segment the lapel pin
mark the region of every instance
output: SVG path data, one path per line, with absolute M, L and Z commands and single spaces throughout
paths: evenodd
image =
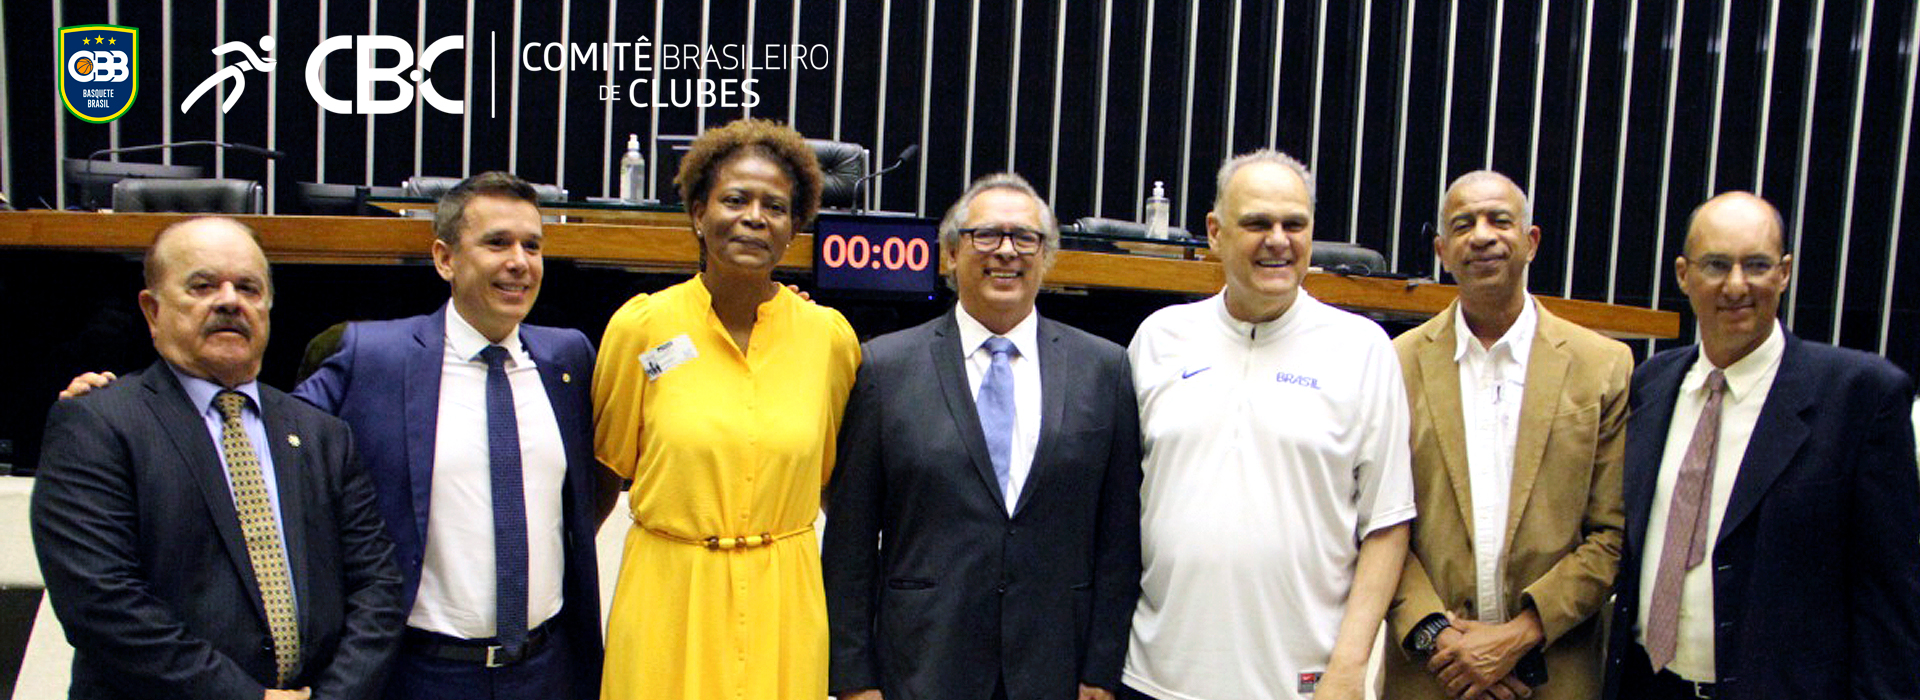
M 571 383 L 571 377 L 570 373 L 563 372 L 561 376 L 563 383 Z
M 300 438 L 297 434 L 287 434 L 287 441 L 292 447 L 297 448 L 301 446 L 302 442 Z

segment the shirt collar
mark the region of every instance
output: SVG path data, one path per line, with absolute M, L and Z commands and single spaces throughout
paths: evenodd
M 1522 366 L 1526 365 L 1537 327 L 1538 314 L 1534 306 L 1536 302 L 1529 296 L 1519 315 L 1502 336 L 1489 348 L 1480 348 L 1487 354 L 1496 354 L 1504 349 L 1516 363 Z M 1463 309 L 1456 302 L 1454 318 L 1456 341 L 1455 363 L 1460 362 L 1469 352 L 1481 347 L 1466 322 Z
M 987 339 L 995 335 L 973 316 L 962 306 L 956 305 L 956 320 L 959 330 L 960 344 L 964 357 L 969 356 L 981 347 Z M 1020 356 L 1031 359 L 1037 359 L 1037 311 L 1029 310 L 1027 315 L 1003 336 L 1012 342 Z
M 216 395 L 226 389 L 213 382 L 186 374 L 169 362 L 167 366 L 179 382 L 197 411 L 204 413 L 212 408 L 212 403 Z M 257 379 L 240 385 L 234 389 L 249 398 L 248 406 L 258 415 L 260 402 Z
M 1770 327 L 1769 336 L 1755 350 L 1723 369 L 1727 385 L 1728 398 L 1737 401 L 1758 387 L 1759 382 L 1779 364 L 1784 352 L 1784 334 L 1777 319 Z M 1680 385 L 1683 392 L 1694 392 L 1703 390 L 1706 378 L 1715 368 L 1702 349 Z
M 1304 315 L 1303 308 L 1320 303 L 1303 286 L 1297 289 L 1295 299 L 1281 315 L 1271 320 L 1259 322 L 1247 322 L 1234 317 L 1228 309 L 1226 301 L 1226 289 L 1211 297 L 1209 302 L 1214 305 L 1216 315 L 1228 331 L 1240 338 L 1254 337 L 1261 340 L 1278 336 L 1282 330 L 1293 324 L 1295 320 Z
M 445 312 L 446 324 L 445 335 L 447 345 L 456 357 L 471 361 L 478 357 L 481 351 L 488 346 L 494 344 L 467 322 L 449 301 Z M 499 344 L 507 350 L 512 365 L 521 365 L 528 362 L 518 331 L 517 323 Z

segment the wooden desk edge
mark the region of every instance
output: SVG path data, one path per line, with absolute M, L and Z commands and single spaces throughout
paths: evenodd
M 431 222 L 425 219 L 279 215 L 234 216 L 261 233 L 264 248 L 276 262 L 387 264 L 425 259 L 432 236 Z M 1050 288 L 1063 289 L 1154 291 L 1201 296 L 1213 294 L 1225 285 L 1218 262 L 1061 250 L 1045 280 Z M 142 252 L 159 229 L 192 215 L 149 213 L 91 213 L 34 211 L 0 213 L 0 247 Z M 554 258 L 639 268 L 694 270 L 698 251 L 685 227 L 567 223 L 549 225 L 546 253 Z M 1320 300 L 1358 312 L 1406 320 L 1424 319 L 1444 309 L 1456 296 L 1452 285 L 1315 273 L 1306 279 L 1306 288 Z M 1678 313 L 1540 295 L 1543 304 L 1566 319 L 1617 338 L 1674 338 L 1680 333 Z M 798 234 L 778 266 L 786 272 L 811 272 L 812 236 Z

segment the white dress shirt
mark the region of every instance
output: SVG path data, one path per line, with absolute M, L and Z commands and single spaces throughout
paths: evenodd
M 1462 310 L 1456 305 L 1455 323 L 1456 341 L 1455 361 L 1458 367 L 1469 471 L 1476 581 L 1476 608 L 1482 622 L 1504 622 L 1507 618 L 1503 587 L 1506 538 L 1516 441 L 1528 362 L 1538 319 L 1533 300 L 1527 299 L 1519 316 L 1490 349 L 1482 344 L 1469 328 Z
M 446 327 L 425 553 L 419 590 L 407 623 L 413 627 L 464 639 L 484 639 L 496 636 L 496 576 L 490 451 L 487 438 L 486 363 L 477 357 L 490 343 L 449 305 L 445 313 Z M 562 499 L 566 460 L 558 425 L 538 370 L 522 344 L 516 327 L 500 344 L 508 351 L 506 372 L 513 395 L 522 461 L 528 555 L 528 627 L 536 627 L 558 612 L 562 604 L 561 582 L 564 566 Z
M 1768 338 L 1754 351 L 1723 369 L 1727 387 L 1723 395 L 1707 524 L 1708 547 L 1702 563 L 1683 575 L 1675 655 L 1667 669 L 1683 678 L 1699 682 L 1715 682 L 1713 563 L 1718 533 L 1751 436 L 1776 375 L 1784 349 L 1784 335 L 1776 323 Z M 1714 367 L 1702 352 L 1682 380 L 1670 423 L 1648 519 L 1642 563 L 1636 638 L 1644 646 L 1654 587 L 1663 550 L 1672 497 L 1680 468 L 1706 401 L 1705 380 Z
M 1039 369 L 1037 331 L 1038 314 L 1031 311 L 1004 336 L 1012 342 L 1018 354 L 1010 359 L 1009 365 L 1013 379 L 1015 416 L 1009 465 L 1009 482 L 1004 505 L 1010 514 L 1014 511 L 1030 470 L 1039 435 L 1041 418 L 1041 378 Z M 956 307 L 956 315 L 971 395 L 977 399 L 980 387 L 992 363 L 991 354 L 983 344 L 995 335 L 962 307 Z

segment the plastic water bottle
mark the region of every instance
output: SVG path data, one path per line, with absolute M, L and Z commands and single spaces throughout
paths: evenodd
M 630 134 L 625 152 L 620 161 L 620 199 L 629 202 L 638 202 L 642 197 L 644 186 L 644 159 L 640 152 L 637 134 Z
M 1165 196 L 1164 187 L 1162 181 L 1155 181 L 1152 194 L 1146 202 L 1147 236 L 1154 239 L 1170 239 L 1169 221 L 1170 207 L 1170 200 Z

